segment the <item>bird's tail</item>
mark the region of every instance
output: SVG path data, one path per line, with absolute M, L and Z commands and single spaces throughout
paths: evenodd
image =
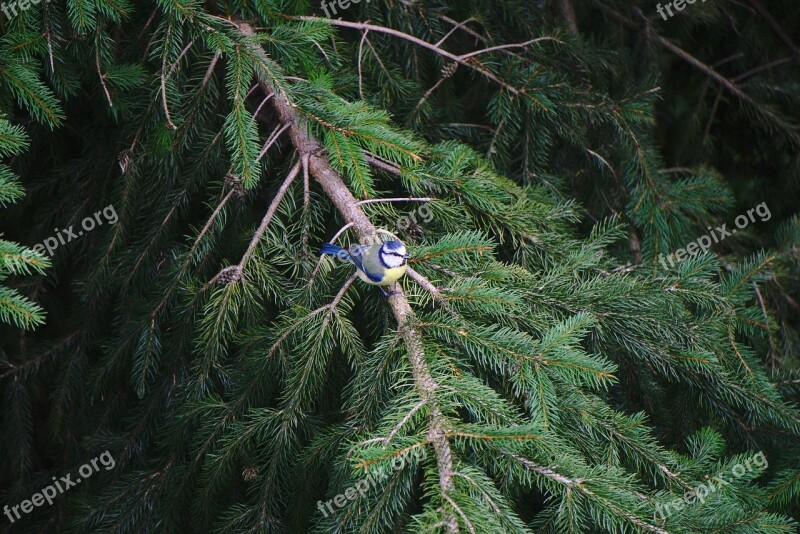
M 338 257 L 347 256 L 347 252 L 343 248 L 329 243 L 326 243 L 322 245 L 320 252 L 322 254 L 326 254 L 338 256 Z

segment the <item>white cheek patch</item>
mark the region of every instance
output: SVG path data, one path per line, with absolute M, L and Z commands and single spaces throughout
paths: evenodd
M 384 264 L 390 268 L 400 267 L 406 261 L 402 257 L 391 254 L 383 254 L 382 257 Z

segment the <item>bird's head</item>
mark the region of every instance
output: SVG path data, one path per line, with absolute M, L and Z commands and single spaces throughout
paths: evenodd
M 409 257 L 405 246 L 402 242 L 395 240 L 385 242 L 381 247 L 380 252 L 382 262 L 388 267 L 391 268 L 398 267 L 405 264 Z

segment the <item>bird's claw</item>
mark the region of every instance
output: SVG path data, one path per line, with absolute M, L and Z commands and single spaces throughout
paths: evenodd
M 385 291 L 382 287 L 380 288 L 386 298 L 388 298 L 400 292 L 398 291 L 400 290 L 393 290 L 387 293 L 386 290 Z

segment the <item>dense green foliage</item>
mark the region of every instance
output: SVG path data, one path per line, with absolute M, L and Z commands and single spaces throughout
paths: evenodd
M 291 0 L 245 2 L 52 0 L 0 18 L 0 285 L 1 504 L 16 505 L 107 449 L 117 462 L 46 504 L 3 526 L 23 532 L 523 532 L 794 533 L 800 519 L 800 194 L 800 8 L 786 0 L 696 2 L 665 22 L 648 2 L 621 0 L 375 0 L 357 3 L 327 19 L 318 5 Z M 374 227 L 399 234 L 413 255 L 402 293 L 390 298 L 352 278 L 352 268 L 318 254 L 320 243 L 375 240 Z M 761 204 L 769 208 L 710 251 L 672 264 L 660 260 Z M 71 226 L 87 231 L 56 248 L 51 260 L 30 249 Z M 721 472 L 727 482 L 684 507 L 673 504 Z M 89 230 L 81 222 L 110 205 L 120 218 Z M 769 462 L 755 470 L 750 459 L 759 454 Z M 370 489 L 353 492 L 369 476 Z

